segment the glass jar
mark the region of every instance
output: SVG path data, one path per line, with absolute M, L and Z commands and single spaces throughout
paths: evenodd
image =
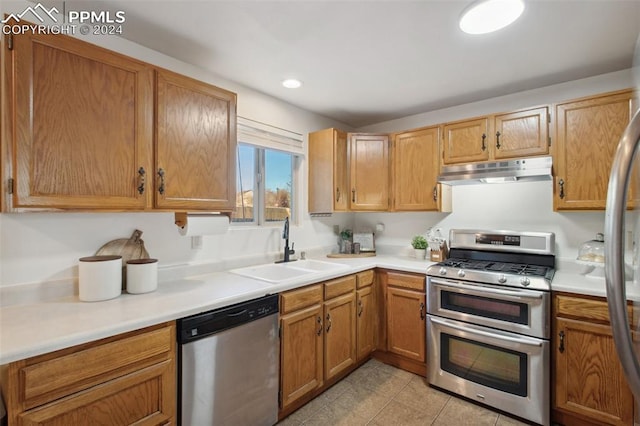
M 594 240 L 587 241 L 582 244 L 579 250 L 577 259 L 581 261 L 597 263 L 602 263 L 603 265 L 605 260 L 604 249 L 604 235 L 599 232 Z

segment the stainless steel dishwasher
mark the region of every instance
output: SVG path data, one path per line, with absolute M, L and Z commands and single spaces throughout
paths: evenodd
M 279 363 L 278 295 L 271 295 L 216 310 L 195 315 L 178 320 L 180 404 L 180 417 L 182 426 L 219 425 L 239 426 L 246 425 L 262 425 L 269 426 L 277 423 L 278 407 Z

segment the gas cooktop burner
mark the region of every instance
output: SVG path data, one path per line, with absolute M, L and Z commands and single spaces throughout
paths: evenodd
M 482 271 L 499 272 L 507 274 L 512 274 L 536 276 L 546 276 L 551 268 L 543 266 L 516 263 L 485 261 L 479 261 L 464 259 L 449 258 L 438 265 L 462 269 L 471 270 Z

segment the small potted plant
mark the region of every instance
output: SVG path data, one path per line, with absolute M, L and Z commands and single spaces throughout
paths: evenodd
M 351 229 L 346 228 L 341 231 L 340 232 L 340 253 L 348 253 L 347 249 L 350 242 L 353 234 Z
M 421 235 L 417 235 L 412 238 L 411 244 L 414 249 L 414 254 L 417 259 L 426 259 L 426 254 L 427 242 L 426 238 Z

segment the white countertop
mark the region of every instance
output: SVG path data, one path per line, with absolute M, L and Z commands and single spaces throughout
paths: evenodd
M 220 272 L 160 283 L 156 291 L 144 294 L 123 294 L 114 299 L 98 302 L 81 302 L 77 295 L 43 302 L 15 305 L 0 308 L 0 365 L 30 357 L 168 321 L 313 283 L 377 267 L 420 273 L 424 273 L 431 262 L 404 257 L 380 256 L 373 257 L 341 259 L 321 259 L 345 264 L 349 267 L 335 272 L 309 274 L 283 284 L 272 284 L 226 272 Z
M 331 272 L 318 272 L 279 284 L 272 284 L 226 272 L 218 272 L 160 283 L 156 291 L 140 295 L 124 294 L 112 300 L 97 302 L 81 302 L 76 295 L 42 302 L 14 305 L 0 308 L 0 365 L 37 355 L 157 324 L 259 297 L 284 291 L 321 281 L 377 267 L 423 274 L 433 262 L 398 256 L 379 255 L 374 257 L 339 259 L 322 258 L 322 260 L 344 264 L 347 268 Z M 587 278 L 581 268 L 566 265 L 557 270 L 553 281 L 552 290 L 569 292 L 606 297 L 604 279 Z M 640 300 L 640 286 L 628 283 L 627 290 Z

